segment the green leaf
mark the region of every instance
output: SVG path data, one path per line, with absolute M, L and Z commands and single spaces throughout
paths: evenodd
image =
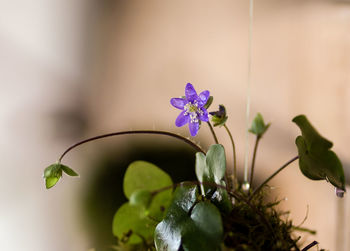
M 44 175 L 46 187 L 48 189 L 52 187 L 58 182 L 62 175 L 61 163 L 60 165 L 58 162 L 47 167 L 44 171 Z
M 72 169 L 67 166 L 60 164 L 62 165 L 60 165 L 62 169 L 67 175 L 72 176 L 79 176 L 78 173 L 77 173 Z
M 206 158 L 206 164 L 207 168 L 205 172 L 209 179 L 209 181 L 213 181 L 217 183 L 217 184 L 221 181 L 223 180 L 225 174 L 226 168 L 226 162 L 225 151 L 223 146 L 219 144 L 214 144 L 216 145 L 211 145 L 207 153 Z
M 219 144 L 210 146 L 206 156 L 202 153 L 197 153 L 196 156 L 196 167 L 195 167 L 197 178 L 200 182 L 209 183 L 214 183 L 225 187 L 226 185 L 224 179 L 226 168 L 226 160 L 224 147 Z M 203 184 L 201 188 L 202 195 L 211 195 L 212 202 L 215 204 L 221 209 L 227 213 L 231 211 L 232 207 L 227 191 L 225 189 L 207 185 Z
M 185 225 L 182 242 L 183 242 L 182 247 L 183 245 L 184 250 L 193 251 L 197 250 L 200 251 L 207 251 L 217 250 L 222 242 L 223 236 L 223 227 L 220 212 L 214 205 L 207 201 L 203 202 L 199 202 L 193 209 L 191 215 L 191 221 Z
M 60 178 L 58 177 L 49 177 L 45 179 L 46 188 L 48 189 L 52 187 L 58 182 Z
M 170 205 L 166 215 L 165 219 L 158 224 L 156 228 L 154 237 L 157 250 L 177 251 L 181 244 L 181 228 L 186 222 L 188 218 L 188 213 L 196 201 L 198 195 L 196 186 L 179 186 L 175 191 L 173 195 L 173 199 Z
M 44 171 L 44 175 L 46 187 L 48 189 L 54 186 L 59 180 L 62 176 L 62 170 L 67 174 L 71 176 L 78 176 L 78 174 L 70 168 L 60 163 L 56 163 L 47 167 Z
M 133 192 L 141 190 L 145 190 L 151 192 L 168 187 L 169 189 L 159 192 L 154 196 L 153 196 L 148 209 L 151 216 L 156 219 L 161 220 L 164 216 L 166 210 L 170 203 L 172 196 L 172 187 L 173 183 L 169 175 L 165 172 L 153 164 L 143 161 L 136 161 L 131 163 L 127 169 L 124 178 L 123 186 L 125 195 L 129 200 Z
M 339 159 L 335 153 L 329 149 L 334 145 L 331 142 L 320 135 L 303 114 L 295 117 L 292 121 L 298 125 L 303 135 L 296 137 L 296 144 L 298 149 L 299 159 L 299 166 L 302 173 L 311 180 L 327 180 L 336 187 L 345 191 L 345 180 L 343 167 Z
M 169 175 L 159 168 L 153 164 L 145 161 L 136 161 L 131 163 L 127 169 L 124 178 L 123 187 L 125 196 L 129 199 L 132 193 L 137 190 L 144 189 L 150 191 L 152 191 L 169 186 L 173 184 L 171 179 Z
M 140 205 L 132 205 L 129 203 L 124 203 L 118 210 L 115 215 L 113 219 L 113 234 L 119 238 L 123 242 L 130 244 L 135 244 L 143 242 L 143 238 L 146 240 L 152 240 L 155 227 L 155 222 L 148 217 L 147 212 L 144 206 Z
M 195 170 L 198 181 L 202 183 L 204 175 L 206 175 L 206 172 L 208 172 L 206 166 L 206 156 L 201 152 L 197 152 L 196 155 Z M 201 194 L 204 195 L 205 195 L 205 190 L 203 184 L 200 185 L 201 190 Z
M 207 251 L 217 250 L 222 242 L 223 234 L 223 229 L 221 217 L 219 210 L 214 205 L 207 201 L 198 202 L 197 199 L 198 196 L 196 187 L 183 186 L 176 189 L 173 200 L 170 206 L 167 214 L 164 220 L 157 225 L 155 232 L 155 243 L 157 250 L 163 250 L 174 251 L 179 250 L 180 246 L 186 251 L 188 250 L 195 251 Z
M 147 190 L 141 189 L 142 190 L 137 190 L 134 192 L 132 194 L 129 201 L 131 205 L 140 205 L 145 207 L 146 209 L 150 205 L 152 198 L 152 196 L 151 192 Z
M 259 113 L 258 112 L 252 123 L 252 125 L 248 132 L 250 132 L 257 135 L 258 137 L 262 137 L 263 135 L 269 127 L 270 125 L 270 123 L 266 124 L 265 123 L 263 118 L 261 114 Z

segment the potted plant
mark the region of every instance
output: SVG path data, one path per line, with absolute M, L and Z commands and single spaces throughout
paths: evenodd
M 198 93 L 189 82 L 185 88 L 185 96 L 170 99 L 170 104 L 181 111 L 174 124 L 179 127 L 188 125 L 191 136 L 196 137 L 202 124 L 207 123 L 212 133 L 215 143 L 205 150 L 190 139 L 171 132 L 146 130 L 117 132 L 94 137 L 78 142 L 65 150 L 56 163 L 47 167 L 44 171 L 45 184 L 48 189 L 54 186 L 62 176 L 63 172 L 70 176 L 79 176 L 76 172 L 62 163 L 64 156 L 72 149 L 88 142 L 108 137 L 129 134 L 157 134 L 176 138 L 196 149 L 194 170 L 198 179 L 174 184 L 170 176 L 154 164 L 143 161 L 136 161 L 130 164 L 124 175 L 123 191 L 128 201 L 117 210 L 112 223 L 113 233 L 118 239 L 112 248 L 116 250 L 192 250 L 209 251 L 218 250 L 307 250 L 316 245 L 316 241 L 303 246 L 299 241 L 300 237 L 295 234 L 295 230 L 310 232 L 310 230 L 293 225 L 292 221 L 282 217 L 286 212 L 281 212 L 276 208 L 280 201 L 267 202 L 265 198 L 269 193 L 268 182 L 294 161 L 298 161 L 301 173 L 311 180 L 326 180 L 334 186 L 338 197 L 343 197 L 345 190 L 345 181 L 343 167 L 336 154 L 331 150 L 332 143 L 320 135 L 304 115 L 297 115 L 292 121 L 300 128 L 301 134 L 295 141 L 299 154 L 285 163 L 264 181 L 253 189 L 254 169 L 258 144 L 271 124 L 265 123 L 261 114 L 256 115 L 249 130 L 256 138 L 249 180 L 240 181 L 237 176 L 236 152 L 233 137 L 226 123 L 228 116 L 224 106 L 220 104 L 218 110 L 208 112 L 213 100 L 208 90 Z M 224 127 L 232 144 L 233 160 L 233 171 L 228 173 L 224 146 L 218 143 L 213 127 Z

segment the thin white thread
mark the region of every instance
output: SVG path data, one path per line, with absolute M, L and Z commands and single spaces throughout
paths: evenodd
M 245 147 L 245 151 L 244 172 L 244 182 L 248 182 L 248 167 L 249 145 L 249 130 L 248 132 L 249 126 L 250 109 L 251 93 L 251 75 L 252 53 L 252 46 L 253 14 L 254 0 L 250 0 L 249 3 L 249 28 L 248 49 L 248 60 L 247 81 L 247 95 L 246 116 L 246 130 Z

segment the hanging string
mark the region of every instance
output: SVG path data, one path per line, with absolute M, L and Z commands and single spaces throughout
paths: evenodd
M 250 0 L 249 3 L 249 23 L 248 54 L 248 61 L 247 82 L 247 91 L 246 118 L 246 130 L 245 147 L 245 151 L 244 172 L 244 184 L 248 185 L 248 189 L 249 189 L 248 176 L 248 167 L 249 145 L 249 141 L 248 143 L 249 133 L 248 131 L 249 127 L 250 108 L 251 94 L 251 76 L 252 54 L 252 45 L 253 15 L 254 0 Z

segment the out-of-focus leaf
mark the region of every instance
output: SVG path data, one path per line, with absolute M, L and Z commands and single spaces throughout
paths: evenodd
M 263 135 L 269 127 L 270 125 L 270 123 L 266 124 L 265 123 L 263 118 L 261 114 L 259 113 L 258 112 L 252 123 L 252 125 L 248 132 L 250 132 L 257 135 L 258 137 L 262 137 Z
M 299 155 L 299 166 L 302 173 L 311 180 L 327 180 L 336 187 L 345 191 L 345 182 L 344 171 L 341 163 L 336 154 L 330 150 L 333 144 L 328 140 L 322 137 L 315 129 L 304 115 L 298 115 L 293 120 L 299 127 L 301 129 L 302 135 L 296 138 L 296 143 Z
M 148 208 L 149 204 L 150 204 L 152 199 L 152 195 L 150 191 L 142 189 L 140 190 L 138 190 L 134 191 L 130 197 L 130 199 L 129 201 L 131 205 L 140 205 L 146 207 L 144 208 Z
M 135 244 L 143 242 L 143 237 L 146 241 L 152 239 L 155 228 L 155 222 L 148 217 L 147 211 L 144 206 L 140 205 L 132 205 L 129 203 L 125 203 L 119 208 L 114 217 L 113 222 L 113 234 L 120 240 L 125 243 L 131 244 Z
M 164 216 L 166 210 L 171 200 L 172 192 L 172 187 L 173 183 L 169 175 L 165 172 L 153 164 L 143 161 L 135 161 L 129 165 L 124 177 L 124 181 L 123 185 L 124 189 L 124 194 L 129 200 L 131 195 L 134 191 L 145 190 L 149 192 L 153 192 L 165 188 L 169 188 L 157 193 L 153 196 L 148 208 L 150 216 L 160 221 Z
M 142 189 L 152 191 L 169 186 L 173 184 L 171 179 L 169 175 L 165 172 L 153 164 L 145 161 L 136 161 L 131 163 L 127 169 L 124 178 L 123 187 L 125 196 L 129 199 L 131 195 L 134 191 Z

